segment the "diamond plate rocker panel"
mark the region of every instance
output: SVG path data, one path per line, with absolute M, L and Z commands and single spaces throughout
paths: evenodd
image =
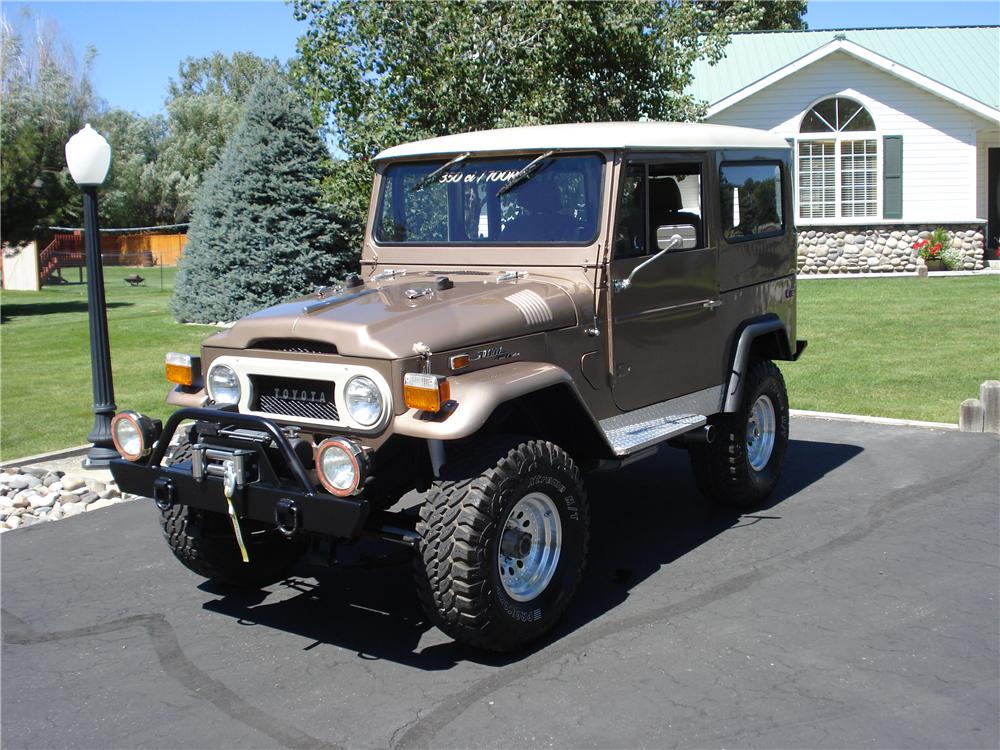
M 719 411 L 724 387 L 718 386 L 674 399 L 638 409 L 599 421 L 600 425 L 616 455 L 622 456 L 674 437 L 706 424 L 707 420 L 706 414 L 713 414 Z

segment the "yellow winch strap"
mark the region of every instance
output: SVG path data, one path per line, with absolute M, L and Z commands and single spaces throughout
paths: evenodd
M 249 557 L 242 535 L 239 523 L 234 506 L 231 499 L 232 491 L 229 482 L 225 482 L 224 487 L 228 510 L 229 517 L 232 524 L 236 540 L 238 544 L 243 562 L 249 564 Z

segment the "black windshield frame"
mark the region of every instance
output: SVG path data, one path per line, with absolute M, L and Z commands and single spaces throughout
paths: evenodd
M 427 174 L 447 163 L 450 157 L 439 157 L 434 159 L 393 161 L 380 170 L 380 186 L 371 229 L 371 239 L 376 246 L 401 247 L 492 248 L 497 247 L 586 247 L 597 241 L 605 219 L 603 208 L 608 181 L 607 158 L 603 153 L 595 151 L 558 152 L 551 155 L 531 177 L 500 197 L 495 194 L 506 182 L 502 174 L 494 181 L 492 195 L 478 196 L 480 213 L 475 225 L 478 231 L 486 223 L 488 234 L 497 234 L 496 238 L 484 237 L 469 238 L 469 218 L 465 214 L 463 189 L 471 169 L 512 175 L 535 159 L 544 154 L 544 150 L 530 153 L 471 156 L 442 174 L 438 180 L 414 192 L 399 176 L 399 170 L 411 170 L 412 183 L 418 182 L 421 174 Z M 498 201 L 509 198 L 515 201 L 521 189 L 537 180 L 544 184 L 573 173 L 573 164 L 579 165 L 579 175 L 585 200 L 575 208 L 560 204 L 559 217 L 581 224 L 573 230 L 578 236 L 565 239 L 503 237 L 507 230 L 501 227 L 499 214 L 506 210 Z M 440 189 L 443 184 L 448 189 L 446 230 L 447 235 L 426 239 L 395 239 L 386 232 L 387 211 L 394 211 L 386 202 L 404 203 L 407 199 L 426 190 Z M 484 221 L 482 212 L 487 210 L 487 201 L 496 202 Z M 401 229 L 394 223 L 389 225 L 391 231 Z M 576 215 L 567 214 L 566 209 L 575 211 Z M 531 209 L 528 203 L 526 214 L 530 215 Z M 526 210 L 520 204 L 515 209 Z

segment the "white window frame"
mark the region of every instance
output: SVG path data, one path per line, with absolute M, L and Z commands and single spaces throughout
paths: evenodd
M 876 123 L 876 130 L 860 131 L 831 131 L 816 133 L 805 133 L 797 132 L 794 137 L 795 180 L 794 205 L 796 225 L 831 225 L 864 224 L 881 221 L 883 214 L 883 173 L 881 137 Z M 801 174 L 799 166 L 799 142 L 832 142 L 834 146 L 834 216 L 816 218 L 802 217 L 800 198 Z M 867 216 L 844 216 L 842 194 L 842 162 L 841 143 L 853 141 L 874 141 L 875 147 L 876 176 L 875 188 L 876 198 L 875 214 Z M 807 115 L 819 104 L 829 99 L 838 98 L 849 99 L 864 108 L 874 122 L 870 106 L 856 97 L 837 93 L 823 96 L 817 99 L 806 108 L 799 119 L 799 128 Z

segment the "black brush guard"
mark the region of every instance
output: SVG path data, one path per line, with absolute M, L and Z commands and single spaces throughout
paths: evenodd
M 285 434 L 274 422 L 261 417 L 220 410 L 196 408 L 181 408 L 170 416 L 147 461 L 132 462 L 118 459 L 111 461 L 111 471 L 121 491 L 154 499 L 162 507 L 179 504 L 223 514 L 228 513 L 223 477 L 207 473 L 199 480 L 193 475 L 190 461 L 170 466 L 161 465 L 167 448 L 179 424 L 185 420 L 195 420 L 195 431 L 209 448 L 253 452 L 254 477 L 235 489 L 232 500 L 238 517 L 277 526 L 288 535 L 300 530 L 342 538 L 353 538 L 359 535 L 369 513 L 369 505 L 362 497 L 343 498 L 317 491 L 305 467 Z M 263 440 L 231 434 L 236 429 L 250 430 L 267 437 Z

